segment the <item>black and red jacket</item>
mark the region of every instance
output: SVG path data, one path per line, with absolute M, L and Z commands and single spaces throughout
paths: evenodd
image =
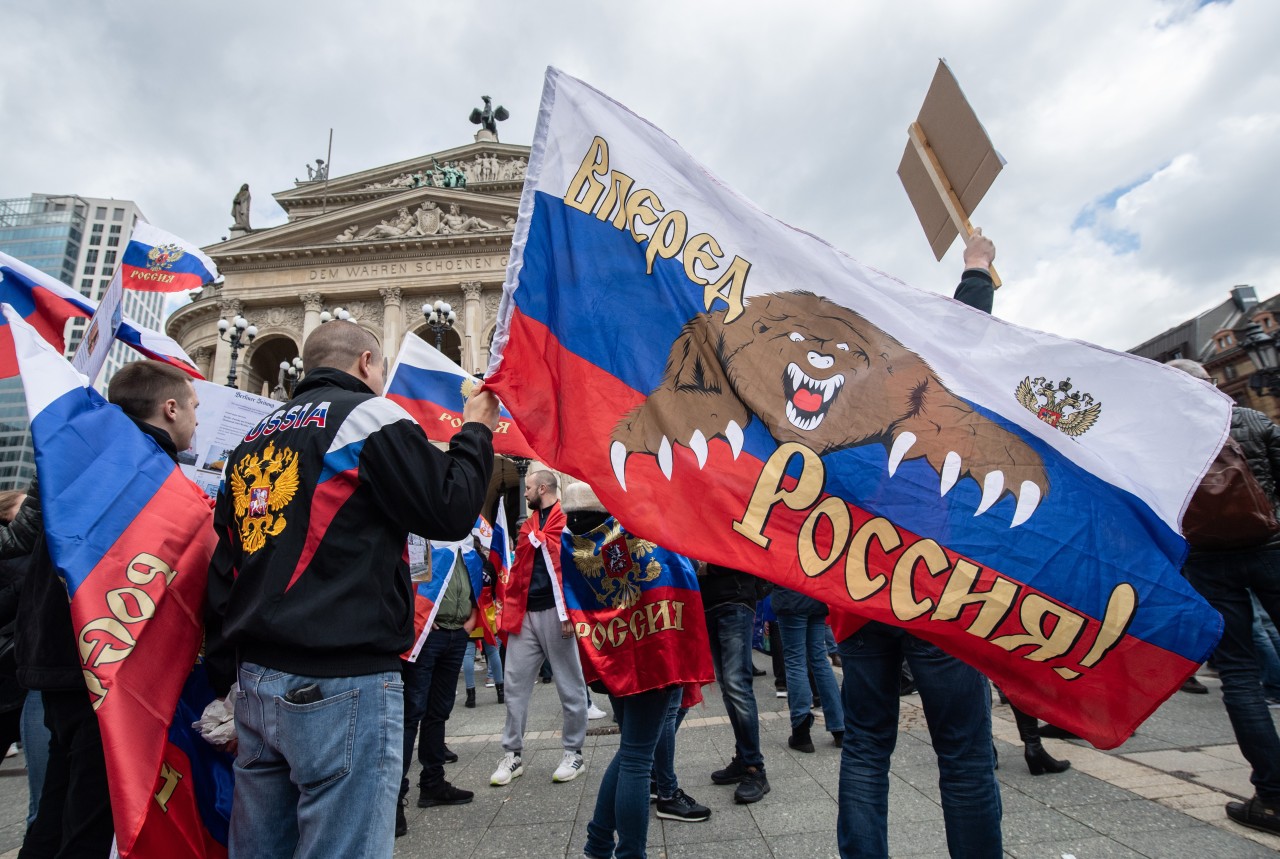
M 399 655 L 413 644 L 413 597 L 405 551 L 409 532 L 432 539 L 457 540 L 469 534 L 485 498 L 493 467 L 492 432 L 475 421 L 463 425 L 445 453 L 433 446 L 417 423 L 399 405 L 374 394 L 357 378 L 333 368 L 316 368 L 297 387 L 295 397 L 262 420 L 229 456 L 213 520 L 219 540 L 209 569 L 206 660 L 215 691 L 223 696 L 231 685 L 238 660 L 295 674 L 322 677 L 355 676 L 399 669 Z

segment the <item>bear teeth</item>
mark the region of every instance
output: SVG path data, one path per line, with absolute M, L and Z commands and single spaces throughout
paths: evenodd
M 803 431 L 810 431 L 816 428 L 824 419 L 826 413 L 820 413 L 802 417 L 789 400 L 785 405 L 787 418 L 793 426 Z
M 811 392 L 821 394 L 824 404 L 829 403 L 846 381 L 842 373 L 823 380 L 815 379 L 805 373 L 796 363 L 792 362 L 787 367 L 788 376 L 795 390 L 805 389 Z

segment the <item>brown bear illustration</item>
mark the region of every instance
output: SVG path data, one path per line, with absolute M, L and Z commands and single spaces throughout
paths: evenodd
M 688 321 L 671 347 L 662 382 L 641 405 L 625 415 L 613 431 L 611 453 L 615 475 L 625 489 L 625 463 L 631 453 L 656 455 L 663 471 L 670 479 L 674 443 L 692 449 L 701 468 L 706 462 L 708 441 L 718 436 L 728 441 L 735 459 L 742 449 L 744 428 L 752 417 L 759 418 L 777 442 L 800 442 L 820 455 L 854 446 L 877 443 L 889 449 L 889 471 L 892 476 L 903 459 L 925 458 L 940 477 L 940 493 L 944 496 L 961 477 L 972 477 L 984 488 L 978 513 L 983 513 L 1007 492 L 1018 498 L 1012 525 L 1024 523 L 1050 488 L 1041 457 L 1017 437 L 980 415 L 948 390 L 923 359 L 857 313 L 810 292 L 790 292 L 753 296 L 740 317 L 726 325 L 723 310 L 699 315 Z

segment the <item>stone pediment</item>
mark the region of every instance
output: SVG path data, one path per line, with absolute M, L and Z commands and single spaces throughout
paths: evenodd
M 524 173 L 530 151 L 529 147 L 491 142 L 476 142 L 452 149 L 424 155 L 403 161 L 329 179 L 327 183 L 320 181 L 299 182 L 292 188 L 272 195 L 293 220 L 320 216 L 327 194 L 327 208 L 344 207 L 383 198 L 422 187 L 437 187 L 451 182 L 446 173 L 464 176 L 467 190 L 497 195 L 518 196 L 523 185 Z
M 502 245 L 510 243 L 518 208 L 518 198 L 487 195 L 465 190 L 426 187 L 404 190 L 271 228 L 256 231 L 203 249 L 222 267 L 227 264 L 248 264 L 271 260 L 359 256 Z

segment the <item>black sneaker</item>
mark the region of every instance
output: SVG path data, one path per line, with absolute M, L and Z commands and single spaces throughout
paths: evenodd
M 444 755 L 443 757 L 444 763 L 449 764 L 458 762 L 459 756 L 450 749 L 446 745 L 444 749 Z
M 741 782 L 748 772 L 747 768 L 742 764 L 741 759 L 735 756 L 725 768 L 712 772 L 711 777 L 714 784 L 722 785 L 735 784 Z
M 1209 689 L 1193 675 L 1180 686 L 1180 691 L 1195 694 L 1208 694 Z
M 1241 824 L 1261 831 L 1280 834 L 1280 805 L 1269 805 L 1255 795 L 1254 797 L 1244 802 L 1230 802 L 1225 805 L 1227 816 L 1231 819 Z
M 698 803 L 690 797 L 681 789 L 677 789 L 671 799 L 657 799 L 656 813 L 659 818 L 689 822 L 702 822 L 710 818 L 710 809 Z
M 748 769 L 735 791 L 734 796 L 734 802 L 740 804 L 748 804 L 760 801 L 771 789 L 764 771 L 754 767 Z
M 445 781 L 440 787 L 430 793 L 425 790 L 421 791 L 417 805 L 422 808 L 444 805 L 460 805 L 470 803 L 474 796 L 474 792 L 458 788 Z
M 402 837 L 407 834 L 408 828 L 403 801 L 397 801 L 395 817 L 395 838 Z

